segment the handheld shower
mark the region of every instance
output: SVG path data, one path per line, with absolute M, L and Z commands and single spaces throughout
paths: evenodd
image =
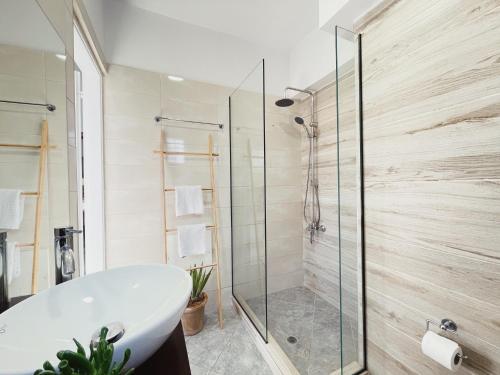
M 296 116 L 294 119 L 295 123 L 302 126 L 305 130 L 307 134 L 308 138 L 310 138 L 312 137 L 311 133 L 308 128 L 305 124 L 304 119 L 302 117 Z
M 307 178 L 304 203 L 303 206 L 303 215 L 306 222 L 308 223 L 307 228 L 310 238 L 310 242 L 313 243 L 314 238 L 318 231 L 326 232 L 326 227 L 320 223 L 321 219 L 321 210 L 319 198 L 318 169 L 317 171 L 318 146 L 317 142 L 318 134 L 317 123 L 315 120 L 315 100 L 314 93 L 310 91 L 287 87 L 284 93 L 284 98 L 278 100 L 274 103 L 280 107 L 288 107 L 294 104 L 294 100 L 286 97 L 287 90 L 291 90 L 307 94 L 311 100 L 311 121 L 307 126 L 303 117 L 296 116 L 294 119 L 295 123 L 305 129 L 309 143 L 308 163 Z

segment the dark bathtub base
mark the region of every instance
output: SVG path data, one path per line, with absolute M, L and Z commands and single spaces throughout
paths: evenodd
M 134 375 L 191 375 L 188 356 L 181 321 L 178 325 L 169 338 L 156 353 L 138 368 L 137 368 Z

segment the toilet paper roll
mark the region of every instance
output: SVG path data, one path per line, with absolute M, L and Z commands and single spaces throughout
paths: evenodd
M 423 337 L 421 345 L 423 353 L 449 370 L 456 371 L 460 368 L 462 361 L 462 349 L 456 342 L 441 336 L 431 331 L 427 331 Z

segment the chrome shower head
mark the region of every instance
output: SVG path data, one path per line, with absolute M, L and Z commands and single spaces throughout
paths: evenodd
M 287 98 L 284 98 L 277 100 L 275 103 L 276 106 L 281 107 L 288 107 L 293 105 L 294 104 L 294 100 Z

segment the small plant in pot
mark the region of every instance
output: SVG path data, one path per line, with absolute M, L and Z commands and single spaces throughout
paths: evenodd
M 88 358 L 84 348 L 75 338 L 73 340 L 77 348 L 76 352 L 69 350 L 62 350 L 57 353 L 57 357 L 60 361 L 58 365 L 54 367 L 48 360 L 44 363 L 42 368 L 35 371 L 33 375 L 130 375 L 134 374 L 134 369 L 126 369 L 126 365 L 131 356 L 131 350 L 126 348 L 123 359 L 120 363 L 113 362 L 114 346 L 106 340 L 108 328 L 103 327 L 100 332 L 99 341 L 95 346 L 92 342 L 89 346 L 90 350 Z
M 204 319 L 205 307 L 208 301 L 208 295 L 203 291 L 213 270 L 213 267 L 209 269 L 194 265 L 190 272 L 193 284 L 192 291 L 188 305 L 182 316 L 182 323 L 185 336 L 193 336 L 200 332 L 204 326 Z

